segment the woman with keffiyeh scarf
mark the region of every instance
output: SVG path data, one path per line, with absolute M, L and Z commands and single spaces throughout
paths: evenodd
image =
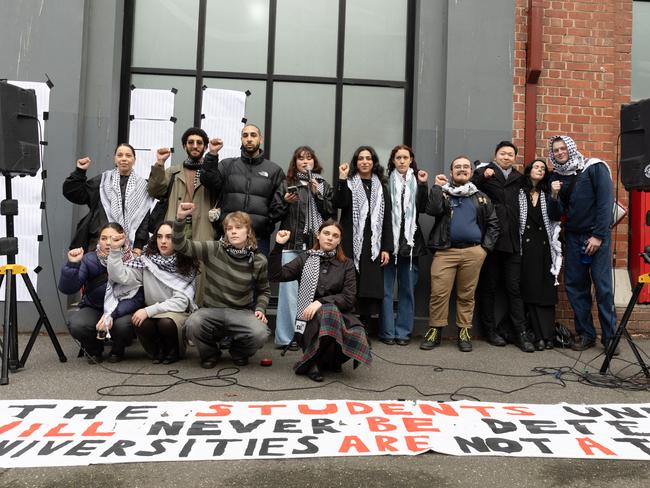
M 83 288 L 78 310 L 70 312 L 67 323 L 71 336 L 80 342 L 90 364 L 101 363 L 105 341 L 98 338 L 98 331 L 106 331 L 106 337 L 112 339 L 112 349 L 109 356 L 109 362 L 118 362 L 123 358 L 125 348 L 135 337 L 130 315 L 144 304 L 144 295 L 140 286 L 123 286 L 110 281 L 106 270 L 111 238 L 125 232 L 119 224 L 109 223 L 100 230 L 98 243 L 95 252 L 84 253 L 83 248 L 76 248 L 68 251 L 68 262 L 63 265 L 58 286 L 61 292 L 68 295 L 76 294 Z M 128 262 L 134 257 L 128 245 L 120 253 L 120 259 Z
M 93 250 L 102 227 L 109 222 L 119 223 L 124 229 L 129 240 L 133 245 L 133 252 L 138 255 L 149 237 L 148 224 L 149 213 L 154 201 L 147 193 L 147 181 L 133 172 L 135 161 L 135 150 L 130 144 L 120 143 L 116 148 L 114 155 L 114 168 L 88 180 L 86 173 L 92 161 L 87 157 L 78 160 L 76 168 L 63 183 L 63 196 L 74 204 L 89 206 L 89 212 L 79 223 L 70 248 L 81 247 L 85 250 Z
M 132 319 L 136 334 L 145 350 L 153 359 L 154 364 L 170 364 L 179 360 L 184 354 L 185 348 L 184 325 L 189 314 L 197 308 L 194 302 L 195 289 L 198 264 L 196 260 L 175 252 L 172 244 L 173 222 L 167 221 L 159 224 L 141 256 L 125 264 L 120 257 L 120 248 L 124 240 L 123 234 L 114 238 L 111 244 L 111 252 L 108 259 L 108 273 L 111 280 L 122 285 L 143 286 L 146 306 L 134 312 Z
M 289 241 L 285 244 L 282 254 L 282 263 L 286 264 L 296 258 L 299 253 L 311 248 L 316 234 L 322 222 L 336 215 L 332 202 L 332 188 L 321 175 L 322 168 L 313 149 L 308 146 L 300 146 L 294 152 L 288 168 L 286 184 L 282 192 L 284 196 L 284 215 L 280 226 L 280 230 L 289 230 L 291 233 Z M 298 345 L 293 340 L 298 282 L 280 282 L 278 294 L 278 303 L 276 319 L 275 342 L 278 347 L 288 346 L 289 350 L 298 350 Z
M 343 229 L 336 221 L 330 219 L 320 226 L 313 249 L 301 254 L 288 264 L 282 265 L 281 256 L 283 245 L 290 240 L 290 231 L 281 230 L 276 233 L 276 245 L 269 257 L 269 272 L 271 280 L 284 282 L 299 280 L 299 286 L 297 312 L 295 319 L 295 330 L 302 346 L 303 356 L 295 367 L 296 374 L 305 374 L 314 381 L 323 382 L 322 370 L 329 370 L 337 372 L 341 370 L 341 365 L 349 359 L 353 359 L 355 369 L 359 362 L 369 365 L 372 360 L 365 330 L 357 318 L 351 313 L 354 307 L 356 291 L 356 277 L 353 263 L 344 254 L 341 245 Z
M 351 257 L 357 272 L 357 311 L 365 327 L 369 326 L 370 316 L 381 313 L 384 293 L 383 266 L 387 265 L 393 250 L 393 234 L 391 220 L 392 211 L 390 194 L 387 188 L 383 168 L 374 149 L 369 146 L 361 146 L 355 151 L 350 164 L 344 163 L 339 166 L 339 178 L 333 196 L 334 205 L 341 210 L 340 222 L 344 232 L 342 246 L 346 255 Z
M 555 329 L 555 306 L 557 302 L 557 277 L 559 273 L 562 259 L 559 238 L 560 226 L 559 222 L 560 212 L 557 202 L 558 190 L 549 191 L 547 182 L 549 174 L 548 168 L 543 160 L 537 159 L 527 165 L 523 173 L 522 186 L 519 192 L 521 251 L 522 257 L 520 286 L 522 299 L 525 306 L 527 321 L 535 336 L 533 344 L 536 350 L 552 349 Z
M 392 207 L 391 219 L 394 245 L 394 253 L 384 269 L 384 293 L 382 317 L 379 337 L 382 342 L 389 345 L 408 345 L 413 327 L 414 313 L 414 289 L 418 280 L 419 256 L 426 254 L 426 248 L 418 220 L 419 213 L 425 211 L 428 199 L 427 172 L 418 170 L 413 151 L 408 145 L 397 145 L 392 149 L 388 164 L 389 181 L 388 185 L 391 197 Z M 398 305 L 396 317 L 393 312 L 393 292 L 396 278 L 398 283 Z

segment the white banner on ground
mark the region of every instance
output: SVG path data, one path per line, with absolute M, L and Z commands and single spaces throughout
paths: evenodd
M 35 237 L 42 234 L 42 228 L 41 224 L 42 212 L 40 205 L 42 198 L 42 185 L 43 185 L 40 168 L 35 176 L 16 177 L 12 178 L 12 198 L 18 201 L 19 207 L 18 216 L 14 218 L 14 234 L 18 239 L 18 253 L 15 262 L 27 267 L 33 286 L 37 290 L 37 274 L 33 271 L 39 264 L 39 242 Z M 41 141 L 45 141 L 45 119 L 44 114 L 49 111 L 50 88 L 45 82 L 8 81 L 8 83 L 27 89 L 33 89 L 36 95 L 37 109 L 37 115 L 39 122 L 39 136 Z M 21 301 L 31 301 L 31 298 L 22 278 L 17 277 L 16 300 Z M 0 235 L 6 236 L 6 221 L 4 215 L 0 219 Z M 5 187 L 4 180 L 0 186 L 0 200 L 5 199 Z M 4 281 L 0 289 L 0 301 L 4 301 L 5 295 L 5 286 Z M 0 265 L 6 264 L 6 257 L 0 256 Z M 43 145 L 40 149 L 42 162 L 43 154 Z
M 217 137 L 223 139 L 224 145 L 219 154 L 219 160 L 241 156 L 241 130 L 244 126 L 243 120 L 245 116 L 246 93 L 238 91 L 208 88 L 204 88 L 202 102 L 202 121 L 201 126 L 211 139 Z
M 311 400 L 271 402 L 108 402 L 65 400 L 0 400 L 0 468 L 77 465 L 156 461 L 251 459 L 336 456 L 412 455 L 430 451 L 453 455 L 473 455 L 650 460 L 650 404 L 571 405 L 567 404 L 548 405 L 469 402 Z

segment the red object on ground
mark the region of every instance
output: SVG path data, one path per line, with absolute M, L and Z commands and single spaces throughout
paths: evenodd
M 272 364 L 272 359 L 270 358 L 262 358 L 260 361 L 260 365 L 263 366 L 271 366 Z

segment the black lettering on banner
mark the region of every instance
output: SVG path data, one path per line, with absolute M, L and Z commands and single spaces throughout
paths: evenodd
M 512 422 L 503 421 L 495 419 L 489 418 L 482 418 L 481 420 L 491 429 L 493 433 L 498 434 L 503 434 L 511 432 L 515 432 L 517 429 L 516 425 Z
M 142 405 L 138 406 L 128 406 L 121 411 L 116 417 L 116 420 L 127 420 L 148 419 L 147 415 L 149 410 L 155 409 L 158 407 L 154 405 Z
M 291 454 L 315 454 L 319 452 L 319 450 L 317 446 L 310 441 L 319 439 L 315 436 L 304 436 L 297 439 L 297 442 L 306 448 L 303 450 L 294 449 Z
M 570 432 L 567 430 L 556 430 L 557 425 L 556 422 L 548 420 L 521 420 L 521 422 L 531 434 L 567 434 Z
M 178 441 L 174 439 L 156 439 L 151 442 L 151 447 L 155 450 L 151 451 L 138 451 L 133 454 L 136 456 L 140 456 L 149 457 L 157 455 L 164 453 L 166 450 L 164 443 L 169 443 L 173 443 L 172 444 Z
M 523 443 L 524 442 L 528 442 L 532 443 L 539 449 L 541 453 L 548 454 L 553 454 L 552 450 L 544 443 L 552 442 L 547 438 L 520 438 L 519 441 Z
M 598 421 L 591 419 L 569 419 L 564 422 L 574 427 L 576 431 L 577 431 L 581 434 L 588 435 L 593 435 L 593 433 L 582 424 L 595 423 Z
M 454 439 L 457 443 L 462 452 L 469 454 L 472 453 L 472 448 L 475 452 L 484 453 L 489 452 L 490 449 L 487 446 L 485 442 L 482 438 L 477 436 L 473 437 L 469 440 L 461 437 L 455 436 Z
M 220 420 L 207 420 L 203 421 L 197 421 L 193 422 L 188 430 L 187 435 L 190 436 L 213 435 L 221 435 L 221 429 L 217 428 L 222 421 Z
M 259 456 L 285 456 L 285 453 L 281 452 L 271 452 L 271 448 L 280 448 L 284 447 L 284 443 L 288 441 L 288 438 L 265 438 L 261 440 L 261 444 L 259 452 Z
M 620 411 L 611 407 L 604 407 L 601 409 L 615 418 L 620 419 L 625 417 L 636 418 L 646 418 L 646 416 L 640 412 L 631 407 L 622 407 Z
M 489 448 L 493 451 L 498 452 L 511 453 L 518 452 L 522 451 L 522 447 L 520 443 L 516 441 L 510 439 L 504 438 L 486 438 L 485 442 Z
M 244 455 L 247 456 L 251 456 L 254 454 L 256 445 L 257 443 L 257 439 L 253 438 L 254 439 L 249 439 Z
M 213 456 L 216 457 L 224 455 L 225 450 L 229 443 L 234 442 L 242 442 L 242 439 L 209 439 L 205 441 L 208 443 L 212 443 L 216 444 L 213 451 Z
M 579 416 L 586 417 L 599 417 L 603 415 L 596 408 L 590 407 L 586 407 L 584 411 L 580 411 L 572 406 L 563 405 L 562 408 L 569 413 Z
M 71 440 L 67 440 L 57 443 L 54 441 L 47 441 L 45 445 L 39 450 L 38 455 L 41 456 L 45 456 L 49 455 L 70 444 L 74 441 Z
M 170 423 L 163 421 L 156 421 L 151 425 L 147 435 L 159 435 L 161 431 L 165 431 L 165 435 L 179 435 L 185 423 L 186 422 L 180 421 L 174 421 Z
M 22 419 L 26 418 L 29 414 L 35 410 L 40 408 L 47 409 L 52 409 L 56 408 L 57 404 L 44 404 L 42 405 L 10 405 L 9 408 L 19 408 L 22 410 L 18 414 L 14 415 L 14 417 Z
M 120 457 L 126 456 L 125 448 L 133 447 L 136 443 L 134 441 L 126 440 L 118 440 L 110 447 L 99 456 L 102 457 L 107 457 L 110 455 L 114 455 Z
M 273 432 L 276 433 L 302 433 L 301 429 L 296 426 L 300 423 L 300 419 L 280 419 L 276 420 Z
M 647 445 L 650 444 L 650 439 L 628 438 L 613 438 L 612 440 L 616 442 L 623 443 L 628 443 L 633 445 L 642 451 L 646 454 L 650 456 L 650 446 Z
M 67 412 L 63 417 L 67 419 L 73 418 L 74 416 L 81 415 L 86 419 L 95 419 L 102 411 L 106 409 L 106 406 L 84 407 L 80 406 L 78 407 L 74 407 Z
M 39 441 L 35 440 L 30 443 L 19 451 L 11 455 L 11 458 L 16 458 L 20 456 L 31 449 L 33 447 L 39 443 Z
M 183 458 L 188 457 L 189 454 L 192 448 L 196 441 L 195 439 L 189 439 L 185 444 L 181 450 L 178 457 Z
M 79 442 L 69 450 L 65 452 L 65 456 L 87 456 L 91 454 L 95 449 L 106 442 L 105 440 L 98 440 L 86 439 Z
M 0 441 L 0 456 L 5 456 L 3 455 L 7 454 L 20 445 L 25 441 L 19 440 L 13 441 L 11 442 L 7 440 L 2 440 L 4 441 Z
M 336 422 L 332 419 L 322 418 L 317 419 L 312 419 L 312 429 L 314 434 L 317 435 L 322 434 L 326 432 L 331 433 L 339 433 L 339 431 L 330 426 Z
M 633 421 L 616 420 L 618 421 L 606 421 L 606 423 L 611 425 L 615 427 L 621 434 L 629 436 L 635 436 L 650 437 L 650 433 L 644 432 L 633 432 L 631 427 L 638 427 L 638 422 Z
M 239 420 L 235 420 L 229 421 L 234 430 L 239 434 L 245 433 L 249 433 L 253 431 L 266 422 L 267 421 L 260 419 L 255 420 L 255 421 L 245 424 Z

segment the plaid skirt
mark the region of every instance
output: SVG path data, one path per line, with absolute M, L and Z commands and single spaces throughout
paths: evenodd
M 359 325 L 349 326 L 350 320 L 333 304 L 324 304 L 305 328 L 305 332 L 301 339 L 303 351 L 303 356 L 294 367 L 296 373 L 301 374 L 308 370 L 312 361 L 316 360 L 321 368 L 335 370 L 349 359 L 353 359 L 355 369 L 360 362 L 369 365 L 373 362 L 364 327 Z

